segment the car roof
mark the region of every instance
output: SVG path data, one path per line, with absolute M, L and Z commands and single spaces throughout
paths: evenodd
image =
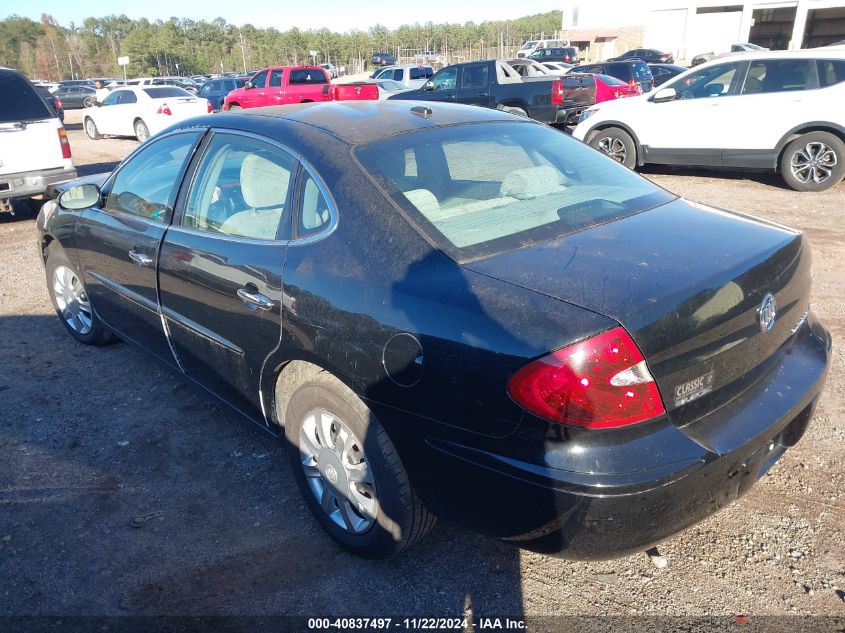
M 727 60 L 732 59 L 750 60 L 785 59 L 840 59 L 845 60 L 845 47 L 828 47 L 826 48 L 806 49 L 795 51 L 762 51 L 729 53 L 716 59 L 706 62 L 707 65 L 713 65 L 723 63 Z M 697 68 L 706 65 L 701 63 Z
M 470 106 L 409 100 L 393 101 L 362 100 L 358 101 L 338 101 L 322 103 L 309 103 L 252 108 L 247 111 L 209 116 L 209 123 L 214 126 L 225 117 L 259 117 L 281 119 L 307 125 L 322 131 L 349 145 L 355 145 L 394 135 L 430 128 L 462 124 L 498 121 L 524 122 L 508 114 L 495 110 Z M 414 114 L 412 110 L 427 109 L 431 115 Z M 534 123 L 529 118 L 524 121 Z

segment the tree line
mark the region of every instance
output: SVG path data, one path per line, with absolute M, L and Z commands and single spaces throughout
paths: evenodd
M 171 18 L 166 21 L 133 20 L 124 15 L 86 18 L 81 24 L 60 25 L 51 15 L 43 14 L 39 22 L 13 14 L 0 22 L 0 65 L 19 69 L 30 77 L 51 80 L 93 77 L 116 77 L 124 74 L 117 62 L 118 57 L 129 56 L 128 76 L 188 75 L 250 70 L 268 65 L 331 62 L 339 66 L 359 67 L 375 51 L 431 50 L 459 58 L 495 57 L 503 45 L 512 50 L 526 40 L 543 34 L 550 36 L 560 29 L 562 16 L 559 10 L 510 20 L 457 24 L 427 22 L 401 26 L 393 30 L 377 23 L 369 29 L 336 33 L 325 28 L 316 30 L 261 28 L 248 24 L 238 27 L 219 17 L 211 21 Z

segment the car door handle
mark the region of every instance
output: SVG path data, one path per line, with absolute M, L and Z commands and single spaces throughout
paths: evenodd
M 258 292 L 256 287 L 247 286 L 237 290 L 237 295 L 248 307 L 255 308 L 267 311 L 271 310 L 274 306 L 274 301 L 268 297 Z
M 478 93 L 478 96 L 488 96 L 488 93 L 484 91 L 482 91 Z
M 150 267 L 153 263 L 153 258 L 137 250 L 137 247 L 129 251 L 128 254 L 133 263 L 139 267 Z

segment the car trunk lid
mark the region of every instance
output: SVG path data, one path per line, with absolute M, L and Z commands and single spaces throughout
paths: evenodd
M 41 120 L 12 123 L 0 123 L 0 175 L 4 175 L 60 168 L 65 164 L 59 133 L 60 124 L 57 118 L 46 118 Z
M 810 254 L 801 234 L 781 226 L 678 200 L 666 205 L 541 244 L 466 264 L 471 270 L 524 287 L 613 318 L 626 328 L 642 351 L 657 383 L 671 420 L 679 426 L 686 425 L 749 387 L 766 371 L 807 313 L 810 287 Z M 776 318 L 770 330 L 760 324 L 766 296 L 771 295 L 776 305 Z

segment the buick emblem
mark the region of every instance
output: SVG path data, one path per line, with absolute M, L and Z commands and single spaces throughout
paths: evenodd
M 759 324 L 762 332 L 766 332 L 771 331 L 776 321 L 776 315 L 777 309 L 775 297 L 771 293 L 767 293 L 762 302 L 758 310 L 759 314 Z
M 337 483 L 338 479 L 338 474 L 336 470 L 332 465 L 327 465 L 325 473 L 327 478 L 332 484 Z

